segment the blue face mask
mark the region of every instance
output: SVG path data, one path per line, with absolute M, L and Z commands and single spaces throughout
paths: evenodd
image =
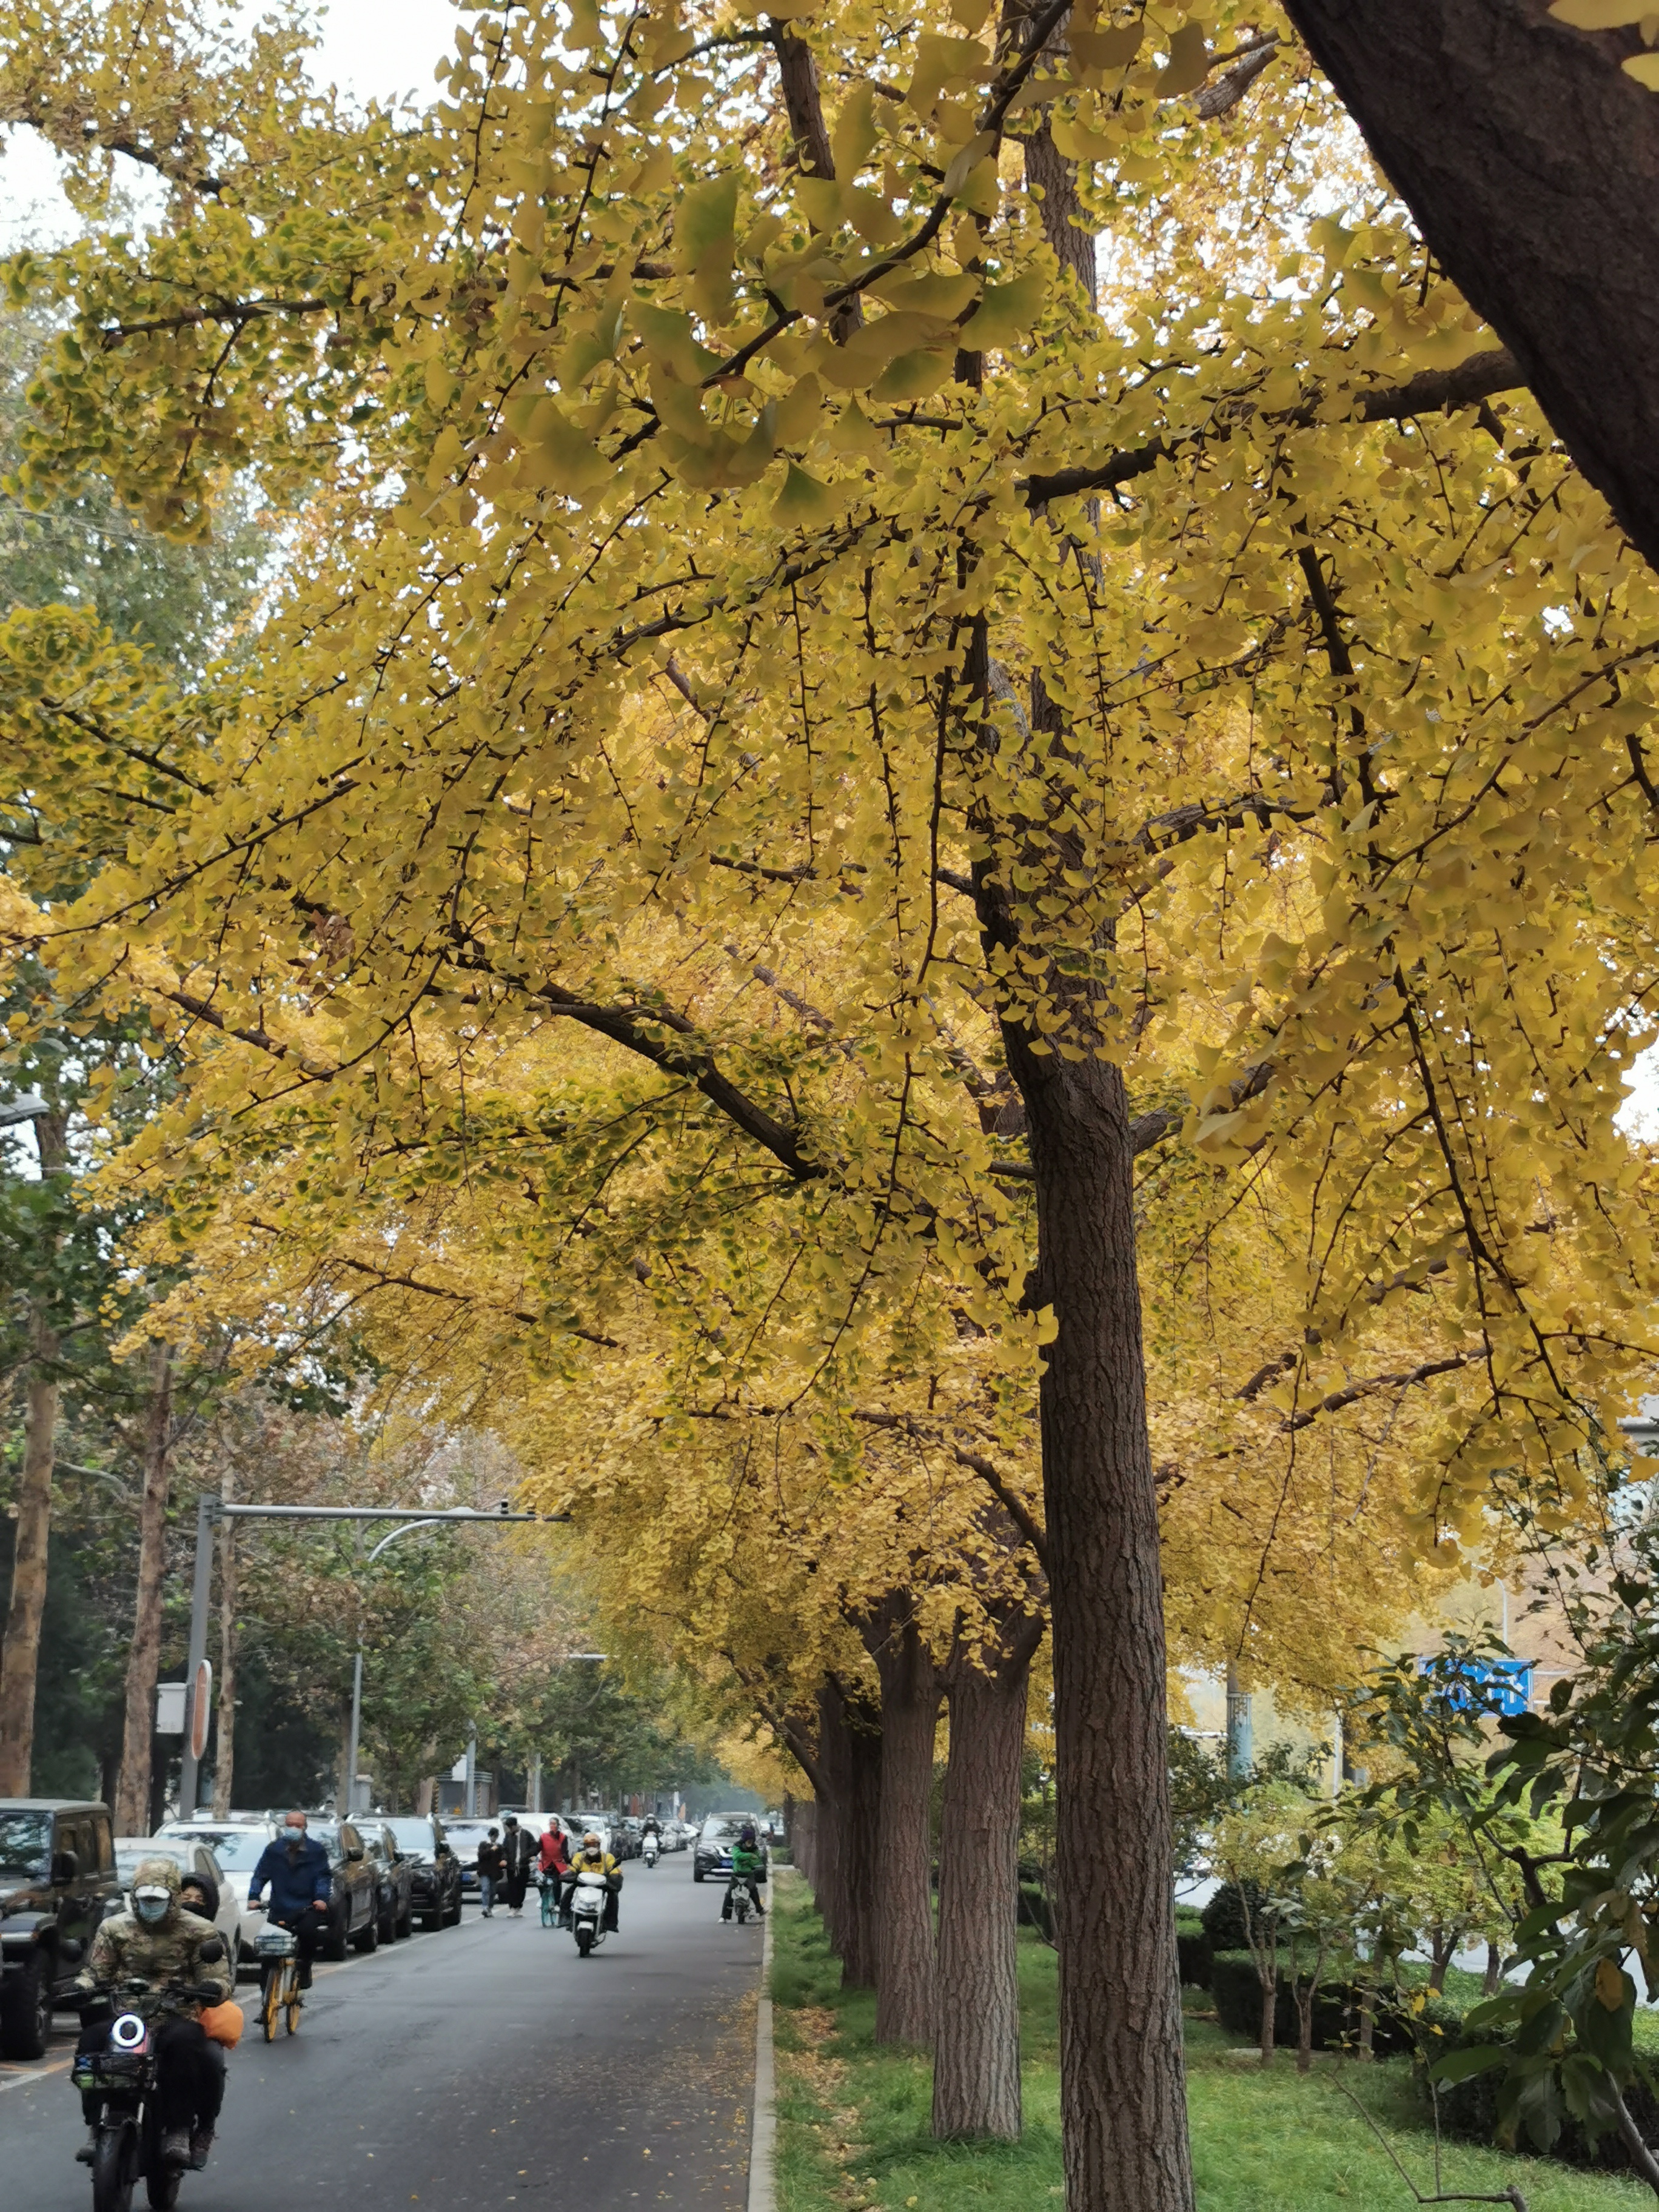
M 135 1911 L 138 1918 L 147 1925 L 156 1925 L 166 1917 L 171 1899 L 143 1898 L 134 1899 Z

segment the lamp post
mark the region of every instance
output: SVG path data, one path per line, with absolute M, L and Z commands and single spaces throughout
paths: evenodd
M 192 1749 L 193 1713 L 190 1711 L 206 1648 L 212 1569 L 213 1527 L 216 1521 L 242 1519 L 389 1522 L 399 1523 L 494 1525 L 570 1520 L 569 1513 L 546 1516 L 508 1511 L 505 1499 L 495 1513 L 466 1507 L 434 1513 L 427 1509 L 231 1504 L 211 1494 L 199 1498 L 186 1676 L 185 1736 L 180 1778 L 179 1804 L 181 1817 L 193 1816 L 198 1789 L 198 1757 Z

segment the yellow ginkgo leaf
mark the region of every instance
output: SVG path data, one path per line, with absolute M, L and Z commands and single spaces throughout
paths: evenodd
M 1548 11 L 1553 18 L 1573 27 L 1587 30 L 1604 30 L 1639 23 L 1651 10 L 1652 0 L 1554 0 Z
M 1029 332 L 1040 315 L 1047 291 L 1047 280 L 1040 270 L 1030 270 L 1006 285 L 987 287 L 981 306 L 962 327 L 960 342 L 967 350 L 983 351 L 1005 348 Z
M 772 521 L 806 528 L 827 520 L 834 513 L 836 503 L 831 489 L 792 462 L 787 464 L 785 480 L 770 512 Z
M 926 397 L 950 379 L 954 368 L 954 352 L 943 348 L 924 348 L 904 353 L 891 362 L 870 389 L 872 400 L 900 404 Z

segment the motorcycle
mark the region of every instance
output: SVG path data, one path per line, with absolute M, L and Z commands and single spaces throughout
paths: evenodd
M 580 1869 L 570 1901 L 571 1923 L 579 1954 L 585 1958 L 606 1938 L 604 1920 L 610 1892 L 609 1879 L 602 1873 L 590 1869 Z
M 659 1856 L 659 1846 L 657 1836 L 652 1832 L 647 1832 L 643 1840 L 641 1853 L 647 1868 L 653 1868 Z
M 166 2212 L 177 2204 L 183 2169 L 166 2163 L 161 2157 L 162 2131 L 156 2100 L 156 2068 L 153 2029 L 158 2020 L 188 2002 L 217 2002 L 222 1994 L 216 1985 L 169 1983 L 158 1991 L 143 1981 L 129 1981 L 123 1989 L 128 2005 L 110 2024 L 106 2047 L 77 2054 L 70 2078 L 75 2087 L 101 2100 L 92 2169 L 94 2212 L 130 2212 L 137 2182 L 143 2180 L 149 2206 Z

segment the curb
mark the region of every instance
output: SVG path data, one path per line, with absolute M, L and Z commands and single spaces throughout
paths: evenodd
M 757 2022 L 754 2101 L 751 2127 L 746 2212 L 775 2212 L 775 2103 L 772 2012 L 769 1988 L 773 1949 L 773 1917 L 776 1892 L 773 1885 L 773 1903 L 764 1917 L 761 1980 Z

